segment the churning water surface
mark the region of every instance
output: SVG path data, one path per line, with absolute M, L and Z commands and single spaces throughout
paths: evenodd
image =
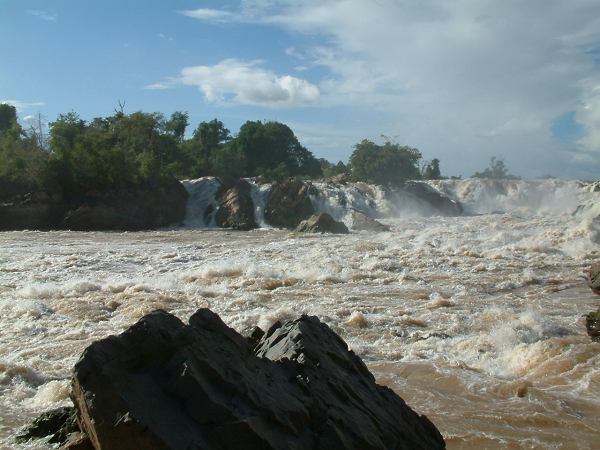
M 267 229 L 244 232 L 186 229 L 134 233 L 0 232 L 0 446 L 6 448 L 44 448 L 44 443 L 15 444 L 17 430 L 41 412 L 68 402 L 70 371 L 83 349 L 94 340 L 120 332 L 156 307 L 168 310 L 185 320 L 199 307 L 210 307 L 238 331 L 256 324 L 264 328 L 277 320 L 294 318 L 303 313 L 316 315 L 338 332 L 376 375 L 378 382 L 390 386 L 414 409 L 427 415 L 442 432 L 449 448 L 595 448 L 600 430 L 600 343 L 592 343 L 585 332 L 582 315 L 598 307 L 599 300 L 585 285 L 584 270 L 599 257 L 596 194 L 591 186 L 555 184 L 551 193 L 519 202 L 524 185 L 502 188 L 502 195 L 487 196 L 486 186 L 465 181 L 434 186 L 464 202 L 476 215 L 455 218 L 398 216 L 381 219 L 392 227 L 392 232 L 318 235 Z M 341 198 L 339 192 L 328 194 L 322 185 L 320 202 L 334 212 L 336 205 L 329 197 Z

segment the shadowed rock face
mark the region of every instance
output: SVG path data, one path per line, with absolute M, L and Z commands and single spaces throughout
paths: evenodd
M 254 215 L 254 206 L 251 195 L 251 189 L 250 185 L 247 181 L 240 179 L 231 184 L 223 186 L 217 194 L 218 201 L 220 205 L 216 215 L 216 222 L 219 227 L 232 228 L 240 230 L 249 230 L 257 227 Z
M 461 204 L 452 200 L 429 186 L 426 183 L 411 181 L 404 184 L 403 191 L 408 193 L 417 199 L 426 203 L 439 214 L 446 216 L 459 216 L 464 212 Z
M 330 233 L 347 234 L 349 231 L 345 224 L 341 222 L 335 221 L 331 215 L 327 213 L 319 213 L 321 214 L 316 214 L 301 222 L 296 229 L 296 231 L 304 232 L 325 233 Z
M 600 262 L 592 264 L 589 270 L 588 275 L 588 279 L 589 285 L 593 292 L 600 295 Z
M 287 228 L 296 228 L 301 221 L 306 219 L 314 213 L 314 208 L 310 199 L 309 194 L 310 184 L 306 184 L 301 181 L 293 179 L 290 179 L 274 184 L 269 193 L 264 213 L 265 219 L 271 226 Z
M 161 187 L 156 188 L 144 187 L 131 190 L 96 192 L 88 192 L 76 198 L 66 198 L 58 193 L 49 194 L 43 193 L 28 194 L 0 204 L 0 231 L 29 229 L 34 230 L 65 229 L 81 231 L 112 230 L 127 230 L 131 231 L 151 229 L 180 224 L 184 219 L 188 194 L 182 184 L 175 179 Z
M 381 232 L 390 231 L 390 227 L 378 221 L 359 211 L 352 211 L 352 229 L 358 231 L 364 231 Z
M 157 311 L 146 316 L 124 333 L 95 342 L 85 350 L 74 371 L 72 398 L 79 412 L 79 422 L 96 449 L 291 449 L 444 449 L 443 439 L 433 424 L 425 417 L 417 414 L 389 389 L 378 385 L 364 364 L 331 329 L 314 317 L 303 316 L 299 319 L 274 326 L 252 346 L 249 342 L 222 322 L 218 316 L 206 309 L 200 309 L 190 318 L 188 326 L 167 312 Z

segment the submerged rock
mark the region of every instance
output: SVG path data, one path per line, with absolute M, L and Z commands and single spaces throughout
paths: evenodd
M 216 222 L 219 227 L 232 228 L 240 230 L 249 230 L 257 227 L 254 215 L 254 204 L 251 195 L 251 187 L 247 180 L 239 179 L 229 184 L 224 184 L 217 194 L 217 199 L 219 203 L 219 207 L 216 214 Z
M 359 231 L 366 231 L 381 232 L 390 231 L 390 227 L 387 225 L 385 225 L 361 212 L 356 210 L 352 211 L 352 229 Z
M 349 231 L 345 224 L 341 222 L 335 221 L 331 215 L 327 213 L 319 213 L 321 214 L 316 214 L 301 222 L 296 229 L 296 231 L 303 232 L 326 233 L 348 234 Z
M 217 315 L 206 309 L 199 309 L 189 320 L 189 326 L 164 311 L 156 311 L 146 316 L 119 336 L 112 336 L 92 344 L 85 350 L 74 371 L 72 398 L 78 409 L 80 423 L 96 449 L 233 449 L 444 449 L 444 441 L 436 427 L 425 417 L 414 412 L 392 390 L 378 385 L 364 364 L 330 328 L 315 317 L 304 316 L 271 328 L 256 344 L 254 351 L 246 339 L 225 325 Z
M 297 227 L 299 223 L 314 214 L 314 209 L 309 194 L 310 184 L 294 179 L 288 179 L 274 184 L 269 192 L 266 203 L 264 214 L 265 219 L 270 225 L 275 227 L 292 228 Z

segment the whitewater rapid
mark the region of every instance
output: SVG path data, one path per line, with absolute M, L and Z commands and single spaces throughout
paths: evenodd
M 343 337 L 364 360 L 380 382 L 391 387 L 414 409 L 427 415 L 443 433 L 449 448 L 595 448 L 600 430 L 600 343 L 590 343 L 581 316 L 599 306 L 600 300 L 585 285 L 584 270 L 599 257 L 597 188 L 595 184 L 549 180 L 537 182 L 504 182 L 500 187 L 473 180 L 431 182 L 434 188 L 463 203 L 469 215 L 461 217 L 425 217 L 396 203 L 378 187 L 319 185 L 312 203 L 344 220 L 349 207 L 372 208 L 371 214 L 392 227 L 391 232 L 371 233 L 362 232 L 344 236 L 304 234 L 266 228 L 247 232 L 207 229 L 212 219 L 198 203 L 192 204 L 203 218 L 189 217 L 196 227 L 138 233 L 0 232 L 0 448 L 46 448 L 42 443 L 16 444 L 13 436 L 38 413 L 68 402 L 70 370 L 85 347 L 94 340 L 122 331 L 152 309 L 163 308 L 186 320 L 198 307 L 209 307 L 222 316 L 225 322 L 240 331 L 255 324 L 265 328 L 275 321 L 304 313 L 317 315 Z M 257 185 L 253 194 L 261 202 L 266 188 Z M 204 189 L 196 193 L 209 205 L 212 196 Z

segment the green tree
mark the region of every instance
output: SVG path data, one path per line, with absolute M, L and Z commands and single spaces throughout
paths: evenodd
M 246 156 L 246 176 L 268 175 L 275 172 L 279 177 L 300 175 L 313 176 L 321 176 L 321 168 L 319 163 L 310 151 L 300 144 L 293 132 L 287 125 L 277 122 L 248 121 L 241 128 L 234 141 L 240 150 Z
M 442 178 L 439 166 L 439 159 L 435 158 L 428 164 L 427 164 L 423 172 L 422 177 L 423 179 L 432 180 L 437 180 Z
M 188 121 L 189 117 L 187 112 L 176 111 L 172 114 L 170 118 L 165 124 L 165 128 L 175 139 L 178 143 L 182 143 L 185 135 L 185 131 L 189 123 Z
M 368 140 L 364 140 L 356 145 L 350 159 L 352 175 L 355 180 L 384 185 L 401 185 L 407 180 L 420 178 L 418 163 L 421 158 L 421 153 L 417 149 L 386 141 L 382 146 Z
M 477 172 L 471 176 L 477 178 L 502 179 L 519 179 L 519 177 L 509 174 L 504 162 L 502 159 L 497 159 L 495 156 L 491 158 L 489 167 L 485 169 L 481 172 Z
M 0 103 L 0 134 L 10 133 L 14 136 L 17 137 L 22 134 L 22 129 L 18 122 L 17 117 L 17 112 L 15 107 L 7 103 Z

